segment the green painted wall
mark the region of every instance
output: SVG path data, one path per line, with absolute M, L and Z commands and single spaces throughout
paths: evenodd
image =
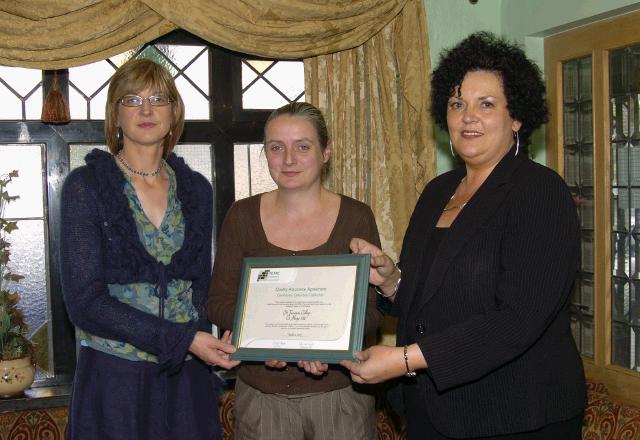
M 470 4 L 468 0 L 424 0 L 429 38 L 430 59 L 432 67 L 436 67 L 440 52 L 455 45 L 459 41 L 471 33 L 481 30 L 489 30 L 498 34 L 501 34 L 501 26 L 500 7 L 503 0 L 480 0 L 474 5 Z M 436 159 L 437 163 L 437 173 L 440 174 L 451 169 L 454 165 L 450 151 L 448 133 L 435 129 L 437 151 Z
M 487 30 L 504 36 L 522 45 L 529 56 L 543 69 L 543 47 L 544 37 L 582 25 L 613 16 L 640 9 L 640 1 L 620 0 L 480 0 L 474 5 L 467 0 L 424 0 L 429 35 L 430 55 L 432 66 L 436 65 L 440 51 L 453 45 L 468 34 L 478 30 Z M 437 170 L 439 174 L 450 169 L 453 165 L 450 154 L 447 134 L 436 130 L 436 141 L 438 146 L 437 159 Z M 537 161 L 545 164 L 544 133 L 541 131 L 534 136 L 530 149 Z

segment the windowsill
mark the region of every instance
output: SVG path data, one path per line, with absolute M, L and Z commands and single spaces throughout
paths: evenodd
M 39 409 L 62 407 L 68 407 L 70 403 L 71 391 L 71 385 L 66 385 L 37 387 L 31 388 L 25 391 L 24 395 L 12 398 L 0 398 L 0 413 Z M 219 370 L 220 375 L 223 379 L 225 383 L 225 389 L 233 389 L 236 373 L 234 370 L 230 371 L 223 370 Z
M 61 386 L 37 387 L 26 390 L 23 396 L 12 398 L 0 399 L 0 413 L 49 408 L 62 407 L 69 406 L 71 389 L 70 385 L 59 385 Z

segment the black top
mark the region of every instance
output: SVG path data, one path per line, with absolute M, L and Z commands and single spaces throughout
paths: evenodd
M 424 274 L 428 274 L 436 256 L 438 248 L 443 239 L 449 230 L 449 228 L 443 228 L 437 227 L 433 229 L 430 245 L 425 251 L 424 257 L 422 261 L 420 272 Z M 423 296 L 428 293 L 423 289 L 427 277 L 423 277 L 417 281 L 416 290 L 417 293 L 413 299 L 413 303 L 415 306 L 423 300 Z M 415 336 L 420 334 L 420 329 L 417 329 L 415 335 L 414 333 L 410 334 L 407 344 L 411 344 L 415 342 Z M 414 336 L 413 340 L 410 336 Z

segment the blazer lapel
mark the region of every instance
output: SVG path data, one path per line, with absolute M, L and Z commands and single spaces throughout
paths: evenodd
M 483 225 L 494 213 L 512 188 L 511 176 L 520 164 L 527 159 L 525 154 L 513 157 L 513 148 L 500 162 L 453 222 L 447 234 L 441 242 L 435 258 L 427 276 L 424 289 L 419 300 L 415 305 L 416 309 L 422 308 L 433 296 L 437 292 L 441 285 L 448 267 L 465 245 L 476 233 L 479 227 Z

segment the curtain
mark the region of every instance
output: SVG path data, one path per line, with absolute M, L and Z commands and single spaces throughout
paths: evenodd
M 435 175 L 435 150 L 428 108 L 428 81 L 430 69 L 426 37 L 426 21 L 422 1 L 408 1 L 401 14 L 365 43 L 353 49 L 305 59 L 305 87 L 307 100 L 321 108 L 325 114 L 332 139 L 333 151 L 328 179 L 331 189 L 369 203 L 375 213 L 383 247 L 393 258 L 397 256 L 408 221 L 418 196 L 428 179 Z
M 435 172 L 435 155 L 431 125 L 427 114 L 429 61 L 425 14 L 422 0 L 138 0 L 31 0 L 27 2 L 0 2 L 0 64 L 43 69 L 65 68 L 102 60 L 136 47 L 178 28 L 182 28 L 200 37 L 229 49 L 268 57 L 305 59 L 306 97 L 326 112 L 333 138 L 334 159 L 330 174 L 330 184 L 333 189 L 371 204 L 378 221 L 385 250 L 396 256 L 404 231 L 418 193 Z
M 66 68 L 101 60 L 148 42 L 179 27 L 214 43 L 230 49 L 267 57 L 299 58 L 349 49 L 362 44 L 400 13 L 407 0 L 182 0 L 178 1 L 158 0 L 31 0 L 27 2 L 0 2 L 0 63 L 5 65 L 46 69 Z

